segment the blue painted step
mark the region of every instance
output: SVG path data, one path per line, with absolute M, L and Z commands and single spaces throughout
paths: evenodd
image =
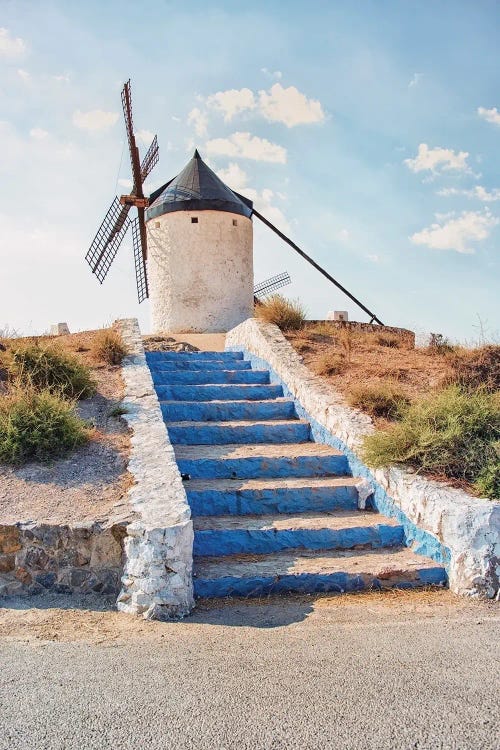
M 310 426 L 308 422 L 296 419 L 287 421 L 283 420 L 261 422 L 251 422 L 247 421 L 235 422 L 171 422 L 166 424 L 171 442 L 175 444 L 194 445 L 250 444 L 265 443 L 296 443 L 309 440 L 310 434 Z
M 155 389 L 160 400 L 204 401 L 219 400 L 254 400 L 275 399 L 283 396 L 282 387 L 278 385 L 245 385 L 241 384 L 219 385 L 190 385 L 174 384 L 172 385 L 156 385 Z
M 174 370 L 232 370 L 251 370 L 251 363 L 246 360 L 214 360 L 208 359 L 204 360 L 194 359 L 182 359 L 177 361 L 173 360 L 161 360 L 150 363 L 150 367 L 151 371 L 170 372 Z
M 270 516 L 246 516 L 200 517 L 194 519 L 194 541 L 193 554 L 200 556 L 215 556 L 242 554 L 268 554 L 291 549 L 328 550 L 339 549 L 368 548 L 372 549 L 402 545 L 404 539 L 404 528 L 392 520 L 375 513 L 358 512 L 352 513 L 323 514 L 319 515 L 308 513 L 297 516 L 284 515 Z
M 278 399 L 274 400 L 254 401 L 206 401 L 202 402 L 184 401 L 162 401 L 160 404 L 164 419 L 170 421 L 198 420 L 203 421 L 248 420 L 292 419 L 295 415 L 294 401 L 287 399 Z
M 200 446 L 178 445 L 174 447 L 178 465 L 180 472 L 188 474 L 193 478 L 236 478 L 240 479 L 270 477 L 315 477 L 348 474 L 349 470 L 346 456 L 330 446 L 308 442 L 309 443 L 277 445 L 272 444 L 246 445 L 224 445 Z
M 269 384 L 269 372 L 264 370 L 182 370 L 162 371 L 151 368 L 152 377 L 155 385 L 183 384 L 187 385 L 192 384 L 196 385 L 205 384 Z
M 191 352 L 162 352 L 152 351 L 146 353 L 146 359 L 149 365 L 161 361 L 172 361 L 177 362 L 182 360 L 187 361 L 221 360 L 226 361 L 243 360 L 243 352 L 207 352 L 203 351 Z
M 238 480 L 234 479 L 191 479 L 184 484 L 193 517 L 202 516 L 244 515 L 259 514 L 295 514 L 309 511 L 322 512 L 331 512 L 336 510 L 353 511 L 358 508 L 358 492 L 356 486 L 359 479 L 344 476 L 342 477 L 317 477 L 249 479 Z
M 447 577 L 444 567 L 405 548 L 396 547 L 382 550 L 344 551 L 290 551 L 258 556 L 199 557 L 194 560 L 194 589 L 196 597 L 261 596 L 277 593 L 298 592 L 306 593 L 319 592 L 333 592 L 340 593 L 375 589 L 410 588 L 432 585 L 446 585 Z

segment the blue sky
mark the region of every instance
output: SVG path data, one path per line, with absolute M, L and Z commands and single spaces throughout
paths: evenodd
M 500 149 L 500 105 L 499 92 L 500 8 L 496 2 L 317 2 L 191 3 L 157 2 L 147 6 L 126 2 L 0 2 L 0 132 L 3 147 L 0 162 L 0 328 L 6 324 L 25 333 L 45 331 L 50 323 L 66 320 L 73 330 L 96 327 L 122 316 L 138 316 L 145 331 L 150 323 L 147 304 L 137 306 L 130 237 L 126 239 L 102 288 L 82 259 L 114 194 L 125 192 L 130 173 L 120 106 L 120 88 L 131 76 L 136 131 L 144 154 L 153 133 L 159 134 L 160 162 L 150 177 L 152 189 L 179 172 L 197 145 L 203 157 L 231 186 L 254 199 L 257 207 L 334 275 L 385 322 L 470 340 L 478 338 L 479 319 L 491 338 L 499 331 Z M 354 320 L 367 317 L 255 221 L 255 281 L 287 269 L 294 280 L 286 295 L 301 298 L 312 318 L 323 318 L 330 309 L 347 309 Z

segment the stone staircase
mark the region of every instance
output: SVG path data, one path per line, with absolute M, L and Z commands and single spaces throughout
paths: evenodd
M 185 486 L 194 524 L 194 590 L 197 597 L 258 596 L 278 592 L 343 592 L 396 587 L 405 588 L 447 583 L 444 567 L 407 549 L 402 525 L 369 509 L 358 510 L 357 480 L 350 475 L 346 456 L 332 447 L 311 441 L 309 422 L 297 418 L 292 400 L 284 398 L 281 386 L 270 384 L 269 371 L 253 369 L 240 352 L 147 352 L 147 359 L 180 471 L 186 477 Z

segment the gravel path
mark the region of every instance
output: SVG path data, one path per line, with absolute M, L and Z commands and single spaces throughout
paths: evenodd
M 417 749 L 498 750 L 499 723 L 498 656 L 499 609 L 495 605 L 460 601 L 447 592 L 398 594 L 286 599 L 207 605 L 181 623 L 149 623 L 110 611 L 63 610 L 69 601 L 51 600 L 47 609 L 25 609 L 27 602 L 11 601 L 0 613 L 0 749 L 35 748 L 66 750 L 94 748 L 202 750 L 320 749 Z M 81 600 L 81 607 L 89 606 L 89 600 Z

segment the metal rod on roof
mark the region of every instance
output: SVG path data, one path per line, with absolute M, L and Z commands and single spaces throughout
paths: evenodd
M 338 288 L 367 314 L 371 317 L 370 323 L 374 321 L 381 325 L 384 325 L 381 320 L 335 279 L 330 274 L 308 255 L 297 245 L 289 238 L 278 229 L 267 219 L 254 208 L 252 213 L 273 231 L 325 277 Z

